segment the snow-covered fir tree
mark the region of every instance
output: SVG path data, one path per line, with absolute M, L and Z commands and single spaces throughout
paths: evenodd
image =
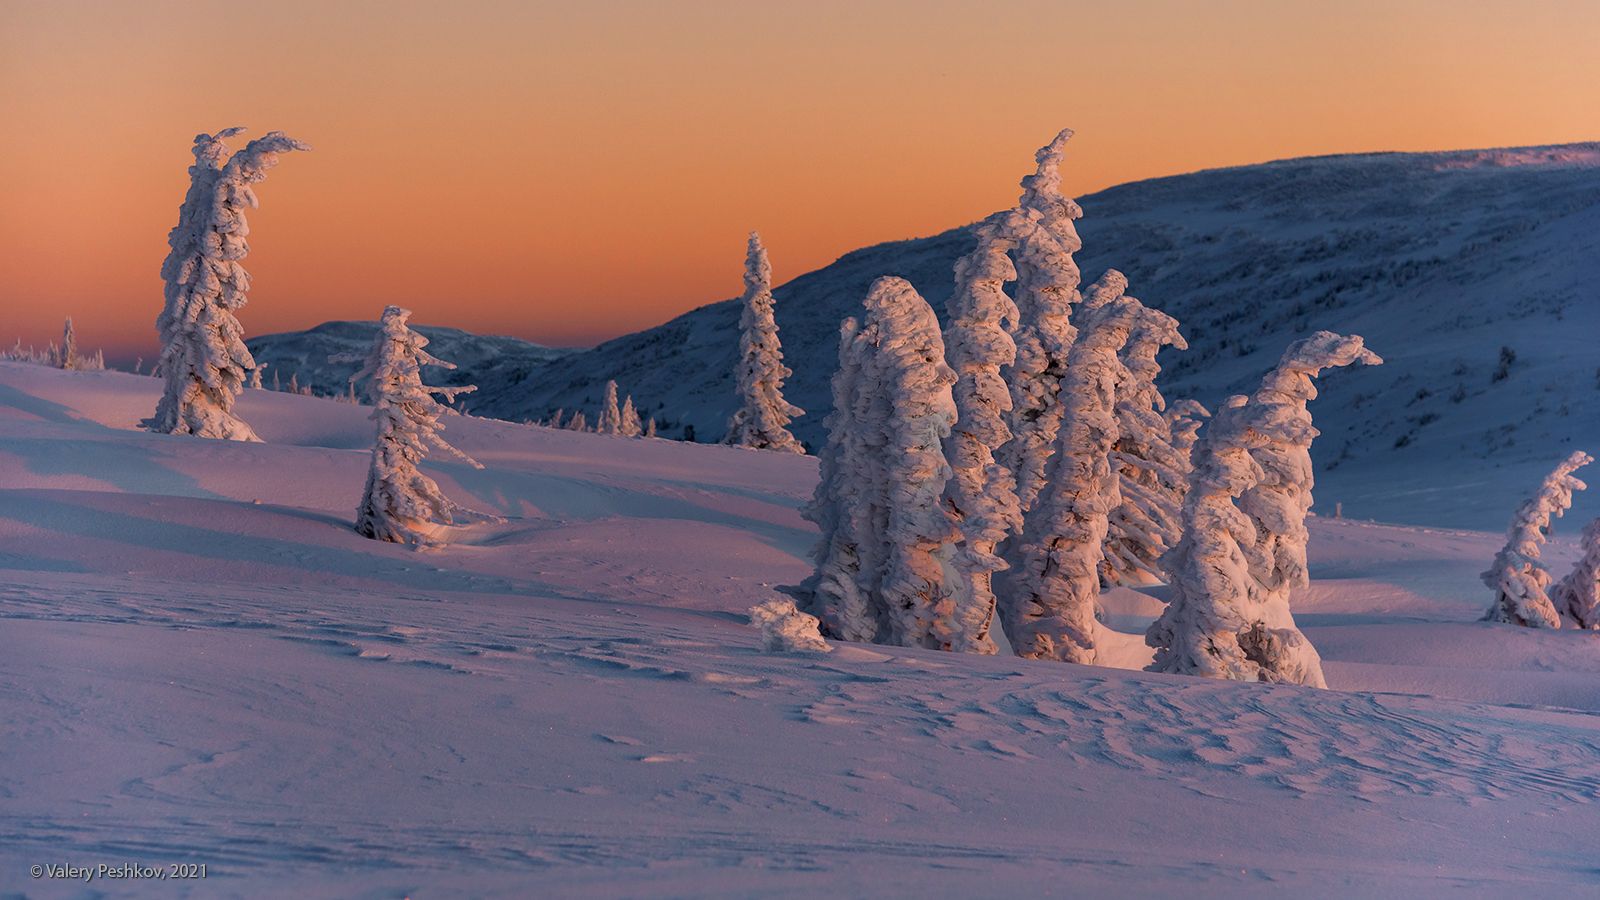
M 1161 369 L 1156 356 L 1165 346 L 1188 349 L 1175 321 L 1168 316 L 1142 316 L 1122 350 L 1123 379 L 1117 386 L 1116 414 L 1119 434 L 1111 456 L 1117 473 L 1121 501 L 1111 514 L 1102 573 L 1104 584 L 1152 584 L 1164 578 L 1159 561 L 1181 536 L 1181 504 L 1187 487 L 1190 468 L 1188 448 L 1176 446 L 1165 410 L 1166 404 L 1156 383 Z M 1126 277 L 1111 269 L 1092 290 L 1125 290 Z
M 68 370 L 74 370 L 79 368 L 79 359 L 74 324 L 71 316 L 65 319 L 59 367 Z
M 1018 211 L 1023 215 L 1010 219 L 1017 279 L 1015 301 L 1019 311 L 1014 337 L 1017 348 L 1016 360 L 1006 374 L 1013 402 L 1008 424 L 1013 436 L 996 456 L 1015 476 L 1019 500 L 1024 511 L 1030 508 L 1044 481 L 1045 464 L 1054 447 L 1061 421 L 1060 384 L 1076 331 L 1071 322 L 1072 306 L 1079 301 L 1080 273 L 1071 255 L 1082 247 L 1073 221 L 1083 214 L 1076 203 L 1061 193 L 1060 165 L 1072 130 L 1066 129 L 1036 153 L 1037 171 L 1023 179 Z
M 618 401 L 618 386 L 616 380 L 609 380 L 606 385 L 604 397 L 599 415 L 596 424 L 595 431 L 600 434 L 615 435 L 621 433 L 622 419 Z
M 637 412 L 630 394 L 626 397 L 621 410 L 619 420 L 619 434 L 628 437 L 640 437 L 643 431 L 643 425 Z
M 957 376 L 945 363 L 937 316 L 906 280 L 885 276 L 872 284 L 862 321 L 846 320 L 841 329 L 840 367 L 833 381 L 835 408 L 828 418 L 829 440 L 821 455 L 821 479 L 804 516 L 818 524 L 822 535 L 814 555 L 818 568 L 793 592 L 806 610 L 820 619 L 825 634 L 836 638 L 932 648 L 944 648 L 950 627 L 939 620 L 952 610 L 950 546 L 959 535 L 941 498 L 951 471 L 941 446 L 957 415 L 951 389 Z
M 246 304 L 250 278 L 241 263 L 248 253 L 246 210 L 258 205 L 252 185 L 263 180 L 282 152 L 311 149 L 305 144 L 277 131 L 255 139 L 229 158 L 224 140 L 242 131 L 234 127 L 212 135 L 197 135 L 193 151 L 197 163 L 188 170 L 192 180 L 176 225 L 169 234 L 170 250 L 161 270 L 165 288 L 165 306 L 157 322 L 162 348 L 159 367 L 166 384 L 154 416 L 142 423 L 154 432 L 246 441 L 260 440 L 248 425 L 233 415 L 233 405 L 256 365 L 244 343 L 236 312 Z
M 1100 575 L 1111 512 L 1121 503 L 1117 477 L 1110 457 L 1119 433 L 1116 413 L 1117 387 L 1126 375 L 1118 355 L 1132 331 L 1147 317 L 1168 318 L 1131 298 L 1100 295 L 1100 304 L 1084 308 L 1083 326 L 1071 350 L 1059 390 L 1063 414 L 1055 451 L 1049 456 L 1044 484 L 1032 508 L 1027 511 L 1013 570 L 1002 579 L 999 607 L 1006 634 L 1018 656 L 1086 664 L 1094 663 Z
M 1234 398 L 1212 419 L 1195 450 L 1194 470 L 1183 514 L 1184 536 L 1166 564 L 1174 589 L 1166 610 L 1147 632 L 1147 642 L 1157 650 L 1153 670 L 1181 674 L 1326 687 L 1319 655 L 1294 623 L 1290 605 L 1291 591 L 1307 585 L 1305 518 L 1312 504 L 1313 470 L 1309 450 L 1317 433 L 1306 404 L 1318 395 L 1313 380 L 1323 369 L 1382 362 L 1359 338 L 1324 331 L 1294 343 L 1247 401 Z
M 557 429 L 563 428 L 564 408 L 558 408 L 546 424 L 546 428 Z
M 643 437 L 652 439 L 657 437 L 657 425 L 654 417 L 650 417 L 647 421 L 644 428 Z
M 585 432 L 589 430 L 585 414 L 581 411 L 576 411 L 569 420 L 565 428 L 577 432 Z
M 1574 492 L 1587 486 L 1572 473 L 1593 461 L 1593 456 L 1583 452 L 1573 452 L 1543 480 L 1538 491 L 1517 510 L 1509 528 L 1506 543 L 1496 556 L 1490 569 L 1482 574 L 1483 582 L 1497 593 L 1484 620 L 1538 628 L 1561 628 L 1561 615 L 1548 593 L 1552 577 L 1541 560 L 1541 549 L 1547 538 L 1553 518 L 1561 516 L 1571 505 Z M 1581 580 L 1583 576 L 1575 571 L 1574 575 Z M 1583 587 L 1575 582 L 1573 590 Z
M 962 534 L 952 560 L 959 574 L 951 600 L 952 608 L 938 617 L 938 636 L 947 650 L 994 654 L 997 648 L 990 634 L 995 608 L 993 575 L 1008 566 L 996 551 L 999 543 L 1022 527 L 1013 474 L 995 461 L 993 453 L 1011 437 L 1006 421 L 1012 400 L 1000 370 L 1016 361 L 1016 347 L 1006 327 L 1016 319 L 1018 309 L 1002 287 L 1017 276 L 1008 253 L 1013 247 L 1006 221 L 1014 213 L 998 215 L 975 229 L 979 246 L 955 264 L 955 289 L 948 303 L 948 325 L 945 335 L 947 361 L 958 377 L 953 389 L 958 418 L 945 443 L 945 454 L 952 471 L 944 499 Z
M 483 466 L 442 439 L 440 418 L 449 411 L 434 399 L 435 394 L 449 400 L 476 388 L 469 386 L 444 388 L 424 385 L 419 371 L 422 366 L 456 367 L 425 352 L 428 340 L 407 326 L 411 311 L 390 305 L 383 312 L 379 334 L 363 368 L 351 380 L 371 379 L 368 395 L 375 408 L 370 418 L 376 423 L 376 435 L 365 492 L 356 516 L 355 529 L 369 538 L 417 546 L 440 544 L 440 527 L 452 524 L 461 508 L 443 495 L 437 485 L 417 468 L 431 448 L 444 450 L 476 468 Z
M 1573 569 L 1556 587 L 1551 596 L 1553 604 L 1565 623 L 1575 628 L 1586 630 L 1600 630 L 1600 519 L 1590 520 L 1582 533 L 1583 555 Z
M 873 537 L 872 528 L 877 515 L 873 486 L 879 461 L 869 453 L 864 440 L 862 370 L 866 344 L 857 318 L 847 318 L 841 323 L 837 367 L 831 381 L 833 408 L 824 421 L 829 437 L 818 453 L 820 478 L 808 504 L 802 510 L 803 517 L 819 526 L 820 536 L 811 554 L 816 568 L 797 588 L 789 589 L 802 609 L 818 618 L 824 636 L 861 643 L 875 640 L 878 630 L 877 616 L 869 601 L 870 583 L 880 542 Z
M 751 232 L 748 241 L 744 280 L 743 311 L 741 317 L 740 359 L 735 373 L 741 405 L 731 418 L 724 444 L 804 454 L 803 446 L 788 430 L 788 424 L 804 411 L 785 400 L 782 393 L 783 383 L 793 372 L 783 364 L 782 351 L 774 315 L 774 299 L 771 292 L 771 269 L 766 251 L 757 232 Z

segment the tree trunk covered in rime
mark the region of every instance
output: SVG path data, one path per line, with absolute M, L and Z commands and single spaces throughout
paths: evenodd
M 212 135 L 197 135 L 193 150 L 197 162 L 188 170 L 192 181 L 175 226 L 169 234 L 169 253 L 160 271 L 165 285 L 165 306 L 156 323 L 163 348 L 158 365 L 166 384 L 154 416 L 142 424 L 153 432 L 245 441 L 260 440 L 248 425 L 233 415 L 232 408 L 257 365 L 244 343 L 236 312 L 246 304 L 250 280 L 241 262 L 248 254 L 246 210 L 258 205 L 252 185 L 263 180 L 282 152 L 311 149 L 303 143 L 276 131 L 252 141 L 230 158 L 223 140 L 243 130 L 234 127 Z
M 1321 332 L 1293 344 L 1251 398 L 1235 398 L 1211 421 L 1195 450 L 1194 471 L 1183 514 L 1184 536 L 1168 561 L 1174 592 L 1166 609 L 1147 634 L 1147 642 L 1157 650 L 1152 670 L 1212 677 L 1326 687 L 1318 654 L 1295 625 L 1289 604 L 1292 591 L 1307 584 L 1305 518 L 1312 504 L 1313 472 L 1309 450 L 1316 433 L 1306 403 L 1318 395 L 1313 380 L 1323 369 L 1383 362 L 1357 337 Z
M 369 397 L 375 409 L 370 417 L 376 424 L 375 442 L 364 495 L 357 512 L 355 529 L 366 537 L 420 547 L 438 545 L 440 527 L 453 524 L 459 507 L 443 495 L 436 483 L 417 469 L 431 447 L 444 450 L 476 468 L 483 466 L 442 439 L 439 418 L 450 411 L 433 399 L 436 393 L 451 401 L 459 394 L 476 390 L 473 386 L 447 388 L 426 386 L 421 382 L 420 367 L 430 365 L 451 369 L 456 366 L 433 357 L 424 350 L 429 340 L 408 328 L 409 311 L 392 305 L 384 310 L 379 334 L 362 370 L 352 377 L 352 383 L 370 377 Z
M 740 358 L 735 377 L 742 404 L 730 419 L 725 444 L 803 454 L 804 448 L 788 429 L 789 422 L 805 412 L 784 399 L 782 389 L 784 381 L 793 374 L 783 361 L 771 290 L 771 269 L 767 254 L 757 232 L 750 232 L 748 243 L 741 319 Z
M 1111 451 L 1119 435 L 1115 411 L 1117 387 L 1126 373 L 1117 356 L 1133 330 L 1145 316 L 1165 316 L 1107 290 L 1094 297 L 1097 303 L 1083 310 L 1083 328 L 1071 350 L 1060 391 L 1063 419 L 1054 453 L 1050 456 L 1043 488 L 1032 508 L 1027 511 L 1014 567 L 1003 579 L 998 606 L 1008 639 L 1018 656 L 1087 664 L 1095 661 L 1095 632 L 1101 568 L 1110 515 L 1120 502 L 1117 478 L 1111 463 Z
M 1545 478 L 1536 494 L 1517 509 L 1509 529 L 1506 543 L 1496 556 L 1491 568 L 1482 575 L 1484 583 L 1496 592 L 1496 598 L 1484 618 L 1489 621 L 1539 628 L 1561 628 L 1561 612 L 1548 594 L 1552 578 L 1541 560 L 1541 549 L 1547 538 L 1553 518 L 1561 516 L 1571 505 L 1574 492 L 1586 488 L 1585 483 L 1573 475 L 1576 470 L 1592 462 L 1594 457 L 1582 452 L 1574 452 Z M 1580 592 L 1582 575 L 1573 572 L 1578 581 L 1563 582 L 1563 587 Z M 1580 594 L 1561 594 L 1564 605 Z
M 1007 253 L 1014 246 L 1006 220 L 1012 213 L 997 216 L 977 227 L 978 247 L 956 263 L 956 286 L 948 304 L 948 326 L 945 333 L 947 360 L 958 377 L 953 389 L 958 418 L 944 446 L 952 471 L 944 500 L 962 535 L 952 560 L 958 573 L 950 612 L 940 617 L 939 638 L 943 648 L 958 652 L 993 653 L 998 651 L 990 634 L 996 603 L 992 584 L 994 573 L 1008 567 L 997 551 L 998 543 L 1022 527 L 1013 474 L 995 460 L 993 453 L 1012 436 L 1005 421 L 1011 408 L 1011 397 L 1000 370 L 1016 361 L 1016 346 L 1005 327 L 1017 318 L 1017 309 L 1002 287 L 1017 276 Z

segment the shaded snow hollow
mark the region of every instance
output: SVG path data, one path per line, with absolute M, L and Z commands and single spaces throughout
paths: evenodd
M 447 436 L 488 468 L 436 462 L 424 467 L 455 500 L 509 517 L 507 525 L 458 533 L 458 545 L 423 554 L 358 538 L 349 527 L 367 466 L 368 410 L 301 397 L 247 390 L 238 409 L 268 443 L 249 445 L 150 435 L 132 429 L 158 397 L 155 379 L 0 363 L 0 895 L 72 893 L 24 875 L 29 864 L 206 862 L 208 881 L 134 888 L 163 895 L 949 895 L 1091 894 L 1409 896 L 1462 887 L 1471 895 L 1579 893 L 1597 887 L 1592 838 L 1600 828 L 1600 646 L 1594 635 L 1497 627 L 1474 621 L 1490 599 L 1476 577 L 1501 543 L 1499 534 L 1314 519 L 1311 587 L 1296 599 L 1296 617 L 1323 655 L 1331 691 L 1244 685 L 1103 668 L 838 643 L 827 656 L 764 653 L 746 610 L 804 576 L 814 531 L 796 512 L 818 476 L 812 458 L 596 436 L 452 416 Z M 1160 608 L 1154 597 L 1121 589 L 1108 597 L 1112 627 L 1132 634 Z M 1573 559 L 1580 522 L 1564 519 L 1546 555 L 1558 573 Z M 1126 637 L 1117 660 L 1137 666 L 1143 645 Z

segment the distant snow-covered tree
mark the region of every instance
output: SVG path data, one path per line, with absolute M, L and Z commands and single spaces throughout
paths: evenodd
M 456 367 L 425 352 L 428 340 L 407 326 L 411 311 L 391 305 L 384 310 L 377 339 L 364 367 L 351 380 L 372 379 L 368 395 L 375 408 L 370 418 L 376 423 L 376 435 L 365 492 L 356 517 L 355 530 L 369 538 L 417 546 L 435 546 L 441 526 L 451 525 L 461 508 L 443 495 L 437 484 L 417 469 L 431 447 L 446 451 L 477 469 L 483 466 L 442 439 L 443 426 L 438 420 L 449 411 L 434 399 L 435 394 L 449 400 L 475 387 L 431 387 L 422 383 L 419 368 L 428 365 L 452 369 Z
M 604 399 L 596 424 L 595 431 L 600 434 L 616 435 L 621 433 L 622 419 L 618 404 L 618 386 L 616 380 L 611 380 L 606 383 Z
M 944 499 L 963 536 L 952 560 L 959 573 L 951 601 L 953 609 L 939 616 L 938 636 L 946 650 L 994 654 L 997 648 L 990 634 L 995 611 L 994 574 L 1008 566 L 997 552 L 998 543 L 1021 528 L 1021 512 L 1011 471 L 996 462 L 993 453 L 1012 436 L 1005 421 L 1013 403 L 1000 369 L 1014 364 L 1017 348 L 1006 327 L 1017 318 L 1017 308 L 1002 287 L 1017 276 L 1008 254 L 1014 245 L 1008 236 L 1004 213 L 975 228 L 979 246 L 955 264 L 955 289 L 948 303 L 948 326 L 945 333 L 947 360 L 958 377 L 953 389 L 958 418 L 945 443 L 945 454 L 952 471 Z
M 79 361 L 74 324 L 71 317 L 67 317 L 64 324 L 63 339 L 60 354 L 60 369 L 73 370 L 79 368 Z
M 1017 348 L 1016 360 L 1006 374 L 1013 401 L 1008 424 L 1012 437 L 996 456 L 1014 474 L 1022 510 L 1030 509 L 1043 484 L 1046 461 L 1053 449 L 1061 421 L 1059 394 L 1068 354 L 1077 332 L 1071 322 L 1071 309 L 1079 300 L 1080 273 L 1072 257 L 1082 246 L 1073 221 L 1083 215 L 1077 204 L 1061 192 L 1060 165 L 1071 130 L 1066 128 L 1036 154 L 1037 172 L 1022 179 L 1023 190 L 1017 209 L 1022 215 L 1010 219 L 1017 278 L 1015 293 L 1019 314 L 1013 335 Z
M 630 393 L 626 398 L 621 409 L 619 420 L 619 434 L 628 437 L 640 437 L 644 430 Z
M 1548 536 L 1552 518 L 1561 516 L 1571 505 L 1574 492 L 1587 486 L 1572 473 L 1593 461 L 1593 456 L 1583 452 L 1573 452 L 1545 478 L 1536 494 L 1518 508 L 1509 529 L 1506 543 L 1496 556 L 1492 566 L 1482 577 L 1485 584 L 1496 592 L 1495 599 L 1484 620 L 1538 628 L 1561 628 L 1560 611 L 1547 592 L 1553 579 L 1541 560 L 1541 548 Z M 1576 570 L 1569 579 L 1572 593 L 1558 595 L 1566 604 L 1594 588 L 1581 585 L 1583 575 Z M 1589 557 L 1587 551 L 1580 570 Z
M 581 411 L 576 411 L 570 419 L 565 427 L 568 430 L 579 432 L 585 432 L 589 430 L 585 414 Z
M 554 429 L 559 429 L 563 427 L 564 408 L 558 408 L 550 419 L 546 424 L 547 427 Z
M 189 169 L 191 184 L 176 225 L 169 234 L 170 251 L 160 271 L 166 285 L 165 306 L 157 322 L 162 348 L 159 365 L 166 386 L 153 417 L 142 424 L 153 432 L 245 441 L 260 440 L 248 425 L 233 415 L 233 406 L 256 364 L 244 343 L 236 312 L 246 304 L 250 280 L 241 262 L 248 253 L 246 210 L 258 205 L 252 185 L 263 180 L 282 152 L 310 150 L 308 146 L 278 131 L 253 140 L 229 158 L 223 140 L 242 131 L 235 127 L 212 135 L 197 135 L 193 151 L 197 163 Z
M 657 425 L 654 417 L 650 417 L 647 421 L 645 425 L 643 437 L 652 439 L 657 437 Z
M 1117 297 L 1085 310 L 1083 327 L 1071 349 L 1059 390 L 1063 414 L 1056 447 L 1048 459 L 1042 490 L 1026 514 L 1013 568 L 1003 579 L 999 605 L 1004 629 L 1016 654 L 1023 657 L 1092 664 L 1096 653 L 1095 632 L 1101 568 L 1111 512 L 1120 504 L 1118 481 L 1110 454 L 1119 435 L 1116 413 L 1116 390 L 1125 373 L 1117 355 L 1144 315 L 1162 316 L 1127 297 Z
M 729 420 L 726 444 L 756 449 L 768 449 L 804 454 L 804 449 L 788 430 L 788 424 L 804 411 L 785 400 L 782 393 L 783 381 L 794 373 L 783 364 L 782 351 L 774 315 L 774 299 L 771 292 L 771 267 L 758 233 L 750 232 L 744 277 L 745 287 L 741 319 L 740 358 L 735 376 L 742 405 Z
M 1576 628 L 1586 630 L 1600 630 L 1600 519 L 1594 519 L 1582 531 L 1583 555 L 1573 569 L 1556 587 L 1552 594 L 1552 602 L 1564 621 Z
M 1159 561 L 1181 536 L 1181 505 L 1187 489 L 1190 466 L 1188 448 L 1176 446 L 1168 419 L 1163 415 L 1166 405 L 1156 382 L 1161 369 L 1156 356 L 1165 347 L 1188 348 L 1174 319 L 1161 313 L 1141 316 L 1120 355 L 1124 374 L 1117 387 L 1116 414 L 1119 435 L 1111 453 L 1119 484 L 1120 502 L 1111 514 L 1102 571 L 1103 583 L 1132 585 L 1155 583 L 1164 577 Z M 1119 295 L 1128 283 L 1122 274 L 1111 269 L 1097 284 L 1095 290 L 1115 290 Z
M 1153 670 L 1181 674 L 1326 687 L 1319 655 L 1295 624 L 1289 604 L 1292 590 L 1308 585 L 1305 518 L 1312 504 L 1313 472 L 1309 449 L 1317 433 L 1306 404 L 1318 395 L 1313 380 L 1323 369 L 1383 362 L 1357 337 L 1320 332 L 1291 345 L 1249 400 L 1233 399 L 1210 423 L 1195 450 L 1195 468 L 1183 514 L 1184 536 L 1166 565 L 1175 586 L 1166 610 L 1147 633 L 1147 642 L 1157 650 Z

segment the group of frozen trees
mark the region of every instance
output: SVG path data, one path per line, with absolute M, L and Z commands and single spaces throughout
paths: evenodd
M 19 337 L 10 350 L 0 351 L 0 360 L 24 362 L 75 371 L 98 371 L 106 369 L 103 351 L 98 350 L 91 354 L 82 353 L 78 348 L 74 323 L 71 317 L 66 317 L 64 325 L 62 341 L 59 345 L 52 341 L 41 351 L 31 346 L 24 348 Z
M 1538 628 L 1570 627 L 1587 630 L 1600 630 L 1600 518 L 1590 522 L 1582 532 L 1582 557 L 1567 576 L 1551 589 L 1553 578 L 1541 560 L 1541 549 L 1549 534 L 1553 518 L 1562 516 L 1572 504 L 1573 494 L 1587 485 L 1572 473 L 1594 461 L 1594 457 L 1584 452 L 1573 452 L 1542 481 L 1539 490 L 1515 512 L 1506 543 L 1482 578 L 1496 594 L 1485 620 Z
M 654 418 L 642 419 L 636 408 L 631 394 L 618 406 L 619 389 L 616 380 L 609 380 L 605 386 L 603 400 L 594 424 L 590 424 L 584 411 L 575 411 L 570 418 L 566 418 L 565 409 L 558 409 L 549 420 L 543 423 L 546 427 L 635 438 L 652 438 L 656 436 L 656 422 Z
M 1325 368 L 1382 362 L 1356 337 L 1321 332 L 1293 345 L 1252 395 L 1231 398 L 1214 419 L 1195 401 L 1166 402 L 1157 385 L 1159 351 L 1186 347 L 1175 320 L 1128 295 L 1128 279 L 1113 269 L 1083 291 L 1077 266 L 1079 206 L 1061 193 L 1060 165 L 1071 131 L 1064 131 L 1040 151 L 1017 206 L 975 226 L 976 247 L 957 262 L 945 330 L 909 282 L 888 276 L 872 284 L 862 318 L 844 320 L 818 488 L 803 514 L 820 528 L 813 574 L 790 592 L 826 637 L 979 653 L 997 653 L 996 617 L 1012 651 L 1024 657 L 1095 663 L 1100 642 L 1099 595 L 1106 585 L 1171 581 L 1174 599 L 1146 636 L 1160 671 L 1259 681 L 1323 685 L 1319 661 L 1290 616 L 1289 593 L 1306 584 L 1304 520 L 1311 506 L 1312 379 Z M 746 318 L 760 321 L 763 264 L 753 240 Z M 740 385 L 778 381 L 788 370 L 768 364 Z

